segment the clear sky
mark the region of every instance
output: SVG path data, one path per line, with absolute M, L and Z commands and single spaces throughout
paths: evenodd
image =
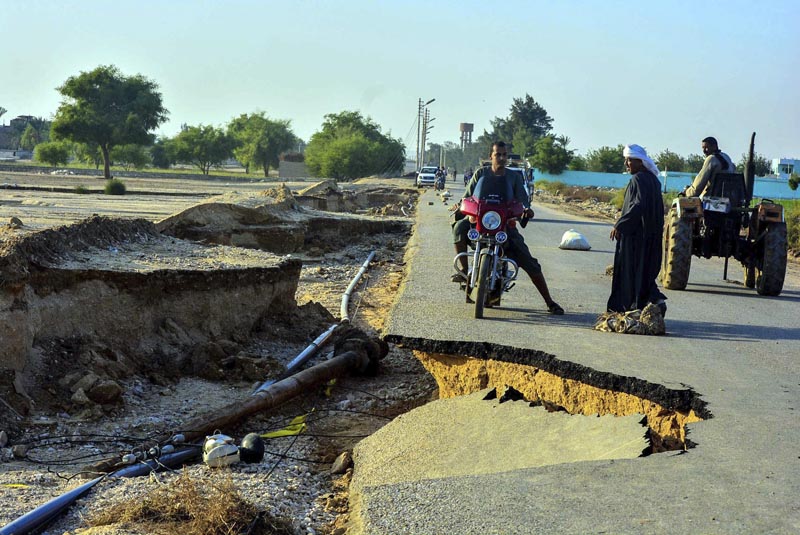
M 685 156 L 700 151 L 700 139 L 712 134 L 736 162 L 746 150 L 751 132 L 757 131 L 756 150 L 767 157 L 800 157 L 800 0 L 725 1 L 671 0 L 666 1 L 578 0 L 479 1 L 297 0 L 0 0 L 0 106 L 9 110 L 0 123 L 22 114 L 51 118 L 62 99 L 56 88 L 73 74 L 114 63 L 125 75 L 141 74 L 157 82 L 170 115 L 158 133 L 172 137 L 183 123 L 222 126 L 238 114 L 262 111 L 272 118 L 291 120 L 294 133 L 307 141 L 320 127 L 325 114 L 356 109 L 379 124 L 385 132 L 405 141 L 412 158 L 416 147 L 415 123 L 418 99 L 432 100 L 432 142 L 459 141 L 458 123 L 471 121 L 479 135 L 493 117 L 507 117 L 513 98 L 530 94 L 554 118 L 554 132 L 568 136 L 579 154 L 606 145 L 637 142 L 653 154 L 667 148 Z

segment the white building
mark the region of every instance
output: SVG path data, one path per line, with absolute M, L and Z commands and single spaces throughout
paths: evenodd
M 800 174 L 800 159 L 784 158 L 772 159 L 771 172 L 776 175 L 781 179 L 786 180 L 794 173 Z

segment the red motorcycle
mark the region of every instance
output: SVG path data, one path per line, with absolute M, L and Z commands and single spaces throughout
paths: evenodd
M 459 274 L 459 259 L 463 254 L 468 257 L 469 268 L 466 281 L 461 284 L 466 293 L 466 302 L 475 304 L 474 318 L 483 318 L 484 307 L 499 306 L 503 292 L 510 290 L 514 285 L 519 269 L 515 261 L 504 256 L 503 246 L 508 240 L 507 229 L 519 220 L 524 228 L 528 219 L 522 219 L 525 207 L 511 195 L 491 194 L 480 194 L 480 182 L 473 196 L 461 200 L 459 209 L 474 225 L 469 231 L 467 236 L 474 251 L 457 254 L 454 260 L 454 268 Z

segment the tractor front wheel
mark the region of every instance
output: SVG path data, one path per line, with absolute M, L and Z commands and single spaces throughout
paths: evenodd
M 692 227 L 690 221 L 679 217 L 674 208 L 670 210 L 664 230 L 662 267 L 661 272 L 661 280 L 664 287 L 673 290 L 683 290 L 687 287 L 691 264 L 692 240 Z

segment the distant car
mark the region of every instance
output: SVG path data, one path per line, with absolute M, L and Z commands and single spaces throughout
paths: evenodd
M 417 176 L 416 180 L 416 184 L 418 188 L 425 187 L 434 187 L 436 179 L 436 174 L 438 170 L 436 167 L 427 167 L 422 167 Z
M 533 196 L 532 185 L 526 178 L 526 169 L 523 164 L 515 161 L 516 162 L 511 162 L 507 165 L 506 170 L 513 172 L 518 173 L 522 176 L 525 189 L 528 195 L 529 200 L 532 200 Z

